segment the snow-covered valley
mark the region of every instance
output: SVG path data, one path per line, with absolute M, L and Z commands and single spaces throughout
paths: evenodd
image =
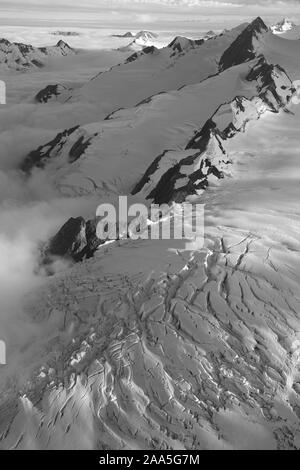
M 69 79 L 67 100 L 33 101 L 40 88 L 42 70 L 29 72 L 37 80 L 33 87 L 26 73 L 23 89 L 13 72 L 12 103 L 0 109 L 1 181 L 0 293 L 4 300 L 0 312 L 0 337 L 7 341 L 7 365 L 0 367 L 0 449 L 300 449 L 300 298 L 299 137 L 300 111 L 293 82 L 300 77 L 300 51 L 297 42 L 273 35 L 258 19 L 249 26 L 242 25 L 225 34 L 198 44 L 177 39 L 173 46 L 138 55 L 132 62 L 120 57 L 120 51 L 102 56 L 104 73 L 95 72 L 98 59 L 93 51 L 92 68 L 71 80 L 77 65 L 61 74 Z M 205 237 L 203 249 L 186 240 L 119 240 L 99 247 L 93 257 L 75 264 L 69 259 L 55 260 L 51 277 L 38 266 L 39 243 L 48 241 L 70 217 L 93 218 L 99 202 L 115 202 L 120 194 L 126 194 L 131 202 L 182 202 L 187 198 L 205 205 Z M 45 70 L 60 82 L 59 64 Z M 81 61 L 76 56 L 66 61 Z

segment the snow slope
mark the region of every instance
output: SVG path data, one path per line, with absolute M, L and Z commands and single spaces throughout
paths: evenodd
M 184 202 L 186 198 L 194 194 L 202 194 L 212 180 L 223 178 L 231 162 L 226 151 L 227 140 L 235 137 L 237 133 L 246 131 L 248 124 L 253 120 L 258 120 L 260 116 L 269 111 L 277 113 L 283 107 L 289 103 L 295 91 L 292 83 L 282 68 L 268 65 L 262 57 L 250 70 L 244 81 L 249 82 L 257 81 L 256 88 L 257 94 L 250 99 L 243 96 L 237 96 L 228 103 L 220 105 L 216 111 L 187 145 L 185 152 L 166 151 L 154 160 L 141 180 L 133 190 L 133 194 L 142 190 L 146 198 L 153 199 L 155 203 Z

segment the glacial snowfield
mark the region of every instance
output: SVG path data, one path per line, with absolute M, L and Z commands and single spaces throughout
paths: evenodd
M 208 61 L 207 43 L 166 60 L 166 50 L 158 58 L 140 57 L 129 65 L 121 65 L 76 88 L 70 102 L 28 103 L 19 105 L 34 133 L 30 143 L 24 128 L 15 127 L 13 147 L 9 127 L 16 124 L 17 103 L 7 107 L 9 123 L 0 138 L 6 144 L 2 172 L 15 184 L 23 182 L 22 192 L 2 194 L 1 219 L 10 235 L 10 214 L 19 216 L 22 223 L 21 254 L 14 259 L 21 276 L 31 279 L 21 297 L 13 287 L 19 285 L 18 275 L 9 283 L 5 276 L 11 269 L 0 271 L 4 287 L 20 300 L 22 309 L 10 299 L 5 306 L 13 314 L 14 328 L 7 321 L 0 325 L 8 337 L 8 364 L 1 367 L 0 398 L 0 449 L 300 449 L 300 287 L 299 140 L 300 108 L 290 98 L 293 93 L 292 82 L 300 76 L 300 54 L 298 44 L 255 27 L 251 29 L 244 52 L 249 53 L 249 43 L 253 48 L 252 55 L 221 72 L 217 67 L 222 55 L 245 29 L 244 25 L 225 36 L 211 41 L 213 53 Z M 119 240 L 99 248 L 93 258 L 74 264 L 62 260 L 55 275 L 38 276 L 36 258 L 38 241 L 52 237 L 69 216 L 92 217 L 99 202 L 116 201 L 118 194 L 128 194 L 131 201 L 149 201 L 147 191 L 131 192 L 157 157 L 165 152 L 170 155 L 160 165 L 151 182 L 153 188 L 181 157 L 197 154 L 197 165 L 184 176 L 195 184 L 190 187 L 195 201 L 205 205 L 205 239 L 203 248 L 188 240 Z M 145 73 L 144 87 L 134 88 L 125 96 L 122 111 L 113 101 L 102 106 L 99 98 L 110 80 L 112 98 L 117 89 L 119 68 L 122 77 L 140 67 Z M 32 151 L 41 158 L 27 168 L 29 174 L 23 175 L 6 162 L 13 148 L 15 164 L 20 166 Z M 211 119 L 215 119 L 204 151 L 197 136 Z M 207 177 L 200 164 L 209 161 L 223 175 Z M 209 184 L 198 189 L 193 177 L 200 167 Z M 73 126 L 78 108 L 84 110 L 77 129 L 68 135 L 60 134 Z M 70 160 L 70 150 L 79 139 L 90 141 Z M 175 175 L 177 188 L 184 171 L 180 165 Z M 109 104 L 116 112 L 103 121 Z M 28 263 L 35 276 L 24 270 L 20 261 Z M 99 105 L 90 104 L 93 89 Z M 148 78 L 151 62 L 156 80 Z M 0 110 L 0 124 L 4 119 L 5 110 Z M 46 228 L 38 222 L 47 220 Z

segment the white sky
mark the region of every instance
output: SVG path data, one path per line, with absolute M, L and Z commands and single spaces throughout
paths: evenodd
M 230 27 L 259 15 L 268 23 L 274 22 L 284 17 L 288 17 L 300 23 L 300 0 L 287 0 L 281 1 L 265 0 L 148 0 L 0 0 L 0 25 L 31 25 L 35 26 L 48 25 L 66 26 L 71 25 L 76 25 L 84 27 L 115 28 L 155 29 L 152 25 L 156 25 L 156 29 L 165 29 L 174 28 L 180 24 L 183 29 L 197 24 L 205 27 L 221 29 L 225 27 Z

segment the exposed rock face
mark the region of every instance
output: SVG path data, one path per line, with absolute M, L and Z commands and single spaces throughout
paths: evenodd
M 268 28 L 260 17 L 257 17 L 253 22 L 249 24 L 246 28 L 235 40 L 231 45 L 223 54 L 220 60 L 219 65 L 219 71 L 222 71 L 228 68 L 242 63 L 251 60 L 255 58 L 256 54 L 255 48 L 253 42 L 254 38 L 258 39 L 260 35 L 269 31 Z
M 75 54 L 75 52 L 68 44 L 61 40 L 54 46 L 44 47 L 39 47 L 37 48 L 30 45 L 15 42 L 14 44 L 5 39 L 0 39 L 0 63 L 8 69 L 21 70 L 25 70 L 31 67 L 43 67 L 45 60 L 48 56 L 65 56 L 71 54 Z
M 76 218 L 71 218 L 67 221 L 53 238 L 50 242 L 48 247 L 46 251 L 47 255 L 51 256 L 55 256 L 76 258 L 82 251 L 86 245 L 86 238 L 85 229 L 86 225 L 84 220 L 81 216 Z
M 76 218 L 70 218 L 61 228 L 44 248 L 43 253 L 43 263 L 48 264 L 57 257 L 68 259 L 77 262 L 85 258 L 90 258 L 100 245 L 104 243 L 104 242 L 98 239 L 96 232 L 96 220 L 89 220 L 86 222 L 81 216 Z
M 246 78 L 248 82 L 255 81 L 262 83 L 258 89 L 259 93 L 259 98 L 266 103 L 269 109 L 274 112 L 278 112 L 278 110 L 289 102 L 294 92 L 296 91 L 290 79 L 282 67 L 278 65 L 274 66 L 267 63 L 264 57 L 261 57 L 257 64 L 250 71 Z
M 56 84 L 52 85 L 50 84 L 43 89 L 39 91 L 35 97 L 35 101 L 40 103 L 44 103 L 55 100 L 64 93 L 67 93 L 69 89 L 65 86 L 60 84 Z
M 225 141 L 233 136 L 238 132 L 243 132 L 249 121 L 259 119 L 260 115 L 267 111 L 276 112 L 288 103 L 294 92 L 292 82 L 281 67 L 268 64 L 262 56 L 252 68 L 246 78 L 247 81 L 257 81 L 257 95 L 250 99 L 242 96 L 238 96 L 230 102 L 221 105 L 203 127 L 188 143 L 184 151 L 165 151 L 155 159 L 139 182 L 133 190 L 132 195 L 142 191 L 147 199 L 151 199 L 156 203 L 160 204 L 172 201 L 179 203 L 184 201 L 189 196 L 198 194 L 209 185 L 210 180 L 223 178 L 230 160 L 225 151 Z
M 60 55 L 67 56 L 65 55 L 74 54 L 75 52 L 75 50 L 68 45 L 65 41 L 61 40 L 59 40 L 55 47 L 56 48 L 56 52 Z M 52 49 L 48 48 L 40 48 L 46 53 L 51 54 Z
M 199 145 L 204 148 L 206 143 L 206 147 L 204 151 L 192 151 L 194 149 L 182 151 L 167 151 L 158 157 L 149 168 L 142 179 L 134 189 L 131 194 L 136 194 L 141 190 L 146 194 L 146 198 L 153 200 L 154 203 L 160 204 L 172 202 L 180 203 L 185 201 L 186 197 L 195 194 L 207 188 L 211 178 L 221 179 L 225 176 L 223 170 L 230 162 L 220 141 L 207 127 L 203 131 L 203 139 Z
M 87 135 L 83 128 L 79 126 L 75 126 L 60 133 L 51 141 L 39 147 L 29 153 L 20 167 L 21 170 L 28 174 L 32 171 L 33 168 L 43 168 L 51 158 L 55 158 L 60 152 L 65 145 L 68 145 L 67 162 L 71 164 L 81 157 L 90 144 L 92 140 L 97 134 Z
M 30 173 L 31 170 L 35 167 L 39 168 L 43 168 L 48 160 L 53 156 L 53 152 L 57 153 L 62 147 L 66 141 L 68 136 L 75 132 L 80 126 L 76 126 L 70 129 L 65 130 L 57 135 L 54 139 L 46 144 L 41 146 L 37 149 L 30 152 L 27 156 L 22 164 L 21 163 L 20 169 L 26 173 Z

